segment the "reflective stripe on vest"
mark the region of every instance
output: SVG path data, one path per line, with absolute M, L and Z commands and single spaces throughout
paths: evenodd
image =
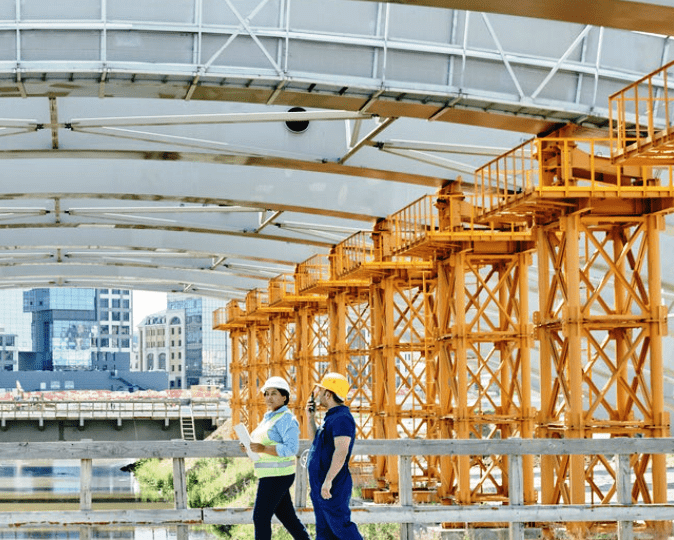
M 255 475 L 259 478 L 277 476 L 287 476 L 295 473 L 295 456 L 288 456 L 284 457 L 278 456 L 274 456 L 264 453 L 259 453 L 260 459 L 254 463 Z M 267 422 L 263 422 L 253 433 L 258 436 L 262 434 L 262 439 L 261 444 L 275 446 L 279 443 L 270 439 L 268 435 L 269 431 L 284 414 L 291 414 L 289 410 L 285 410 L 269 419 Z

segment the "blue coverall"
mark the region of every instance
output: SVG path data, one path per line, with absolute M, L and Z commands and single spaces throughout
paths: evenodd
M 316 519 L 316 540 L 363 540 L 356 526 L 351 520 L 349 504 L 352 490 L 352 480 L 348 466 L 355 438 L 356 429 L 353 417 L 348 407 L 344 405 L 338 405 L 328 410 L 321 426 L 317 431 L 311 447 L 307 465 L 309 477 L 310 493 Z M 331 493 L 333 498 L 325 499 L 321 498 L 321 489 L 332 460 L 335 449 L 334 439 L 340 436 L 346 436 L 351 438 L 347 456 L 344 465 L 333 480 Z

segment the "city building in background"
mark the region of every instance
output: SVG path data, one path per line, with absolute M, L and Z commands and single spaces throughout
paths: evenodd
M 16 334 L 12 334 L 4 333 L 3 329 L 0 328 L 0 371 L 19 371 L 19 349 L 17 343 L 17 338 Z
M 131 345 L 131 296 L 129 290 L 114 289 L 40 288 L 25 291 L 23 295 L 23 311 L 32 314 L 31 332 L 35 359 L 33 370 L 54 371 L 108 369 L 113 365 L 130 361 Z
M 87 379 L 86 387 L 101 385 L 103 389 L 121 388 L 136 389 L 187 389 L 201 384 L 219 388 L 228 386 L 229 349 L 227 332 L 212 330 L 213 311 L 226 306 L 226 301 L 184 294 L 168 294 L 167 308 L 144 318 L 133 332 L 133 293 L 127 290 L 113 289 L 40 288 L 0 291 L 0 328 L 4 328 L 4 337 L 0 336 L 0 359 L 3 371 L 44 372 L 43 376 L 24 379 L 27 386 L 53 389 L 57 386 L 82 388 L 85 384 L 78 378 L 54 379 L 53 387 L 47 374 L 64 371 L 109 372 L 109 379 Z M 146 373 L 149 378 L 132 382 L 129 373 Z M 153 372 L 158 378 L 151 378 Z
M 228 345 L 228 333 L 218 330 L 213 330 L 213 313 L 216 309 L 226 307 L 227 301 L 213 298 L 176 293 L 168 293 L 167 298 L 167 306 L 169 310 L 183 309 L 185 313 L 186 353 L 186 377 L 188 386 L 203 384 L 216 384 L 227 387 Z
M 16 346 L 19 351 L 29 352 L 33 350 L 31 328 L 32 318 L 32 314 L 24 312 L 23 308 L 24 304 L 23 295 L 25 289 L 8 289 L 0 291 L 0 326 L 5 334 L 11 334 L 16 336 Z
M 198 385 L 206 385 L 227 386 L 228 346 L 228 336 L 226 332 L 212 330 L 213 311 L 226 306 L 226 302 L 210 298 L 181 294 L 167 294 L 167 309 L 146 317 L 138 326 L 138 355 L 132 368 L 144 371 L 167 369 L 169 373 L 169 387 L 174 388 L 187 388 Z
M 163 371 L 141 372 L 131 370 L 131 352 L 135 351 L 132 321 L 133 293 L 127 290 L 107 289 L 79 289 L 56 288 L 52 289 L 13 289 L 0 291 L 0 391 L 20 387 L 27 391 L 90 390 L 128 391 L 145 390 L 168 390 L 168 374 Z M 34 348 L 33 337 L 37 338 Z
M 186 389 L 186 367 L 185 310 L 181 309 L 172 310 L 168 309 L 148 316 L 138 325 L 138 353 L 132 367 L 135 371 L 148 372 L 166 372 L 168 376 L 168 388 L 173 389 Z

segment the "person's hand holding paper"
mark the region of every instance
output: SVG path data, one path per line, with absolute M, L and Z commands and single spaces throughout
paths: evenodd
M 251 450 L 250 446 L 251 440 L 248 430 L 244 424 L 241 423 L 234 426 L 234 430 L 245 449 L 247 454 L 252 461 L 256 461 L 259 460 L 259 455 Z

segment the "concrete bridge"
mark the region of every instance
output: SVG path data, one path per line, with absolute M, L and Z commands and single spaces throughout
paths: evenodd
M 150 398 L 122 400 L 118 399 L 98 400 L 65 400 L 53 401 L 32 399 L 0 402 L 0 428 L 4 442 L 70 441 L 89 440 L 171 440 L 175 439 L 202 440 L 231 415 L 228 401 L 220 397 L 207 398 L 177 399 Z

